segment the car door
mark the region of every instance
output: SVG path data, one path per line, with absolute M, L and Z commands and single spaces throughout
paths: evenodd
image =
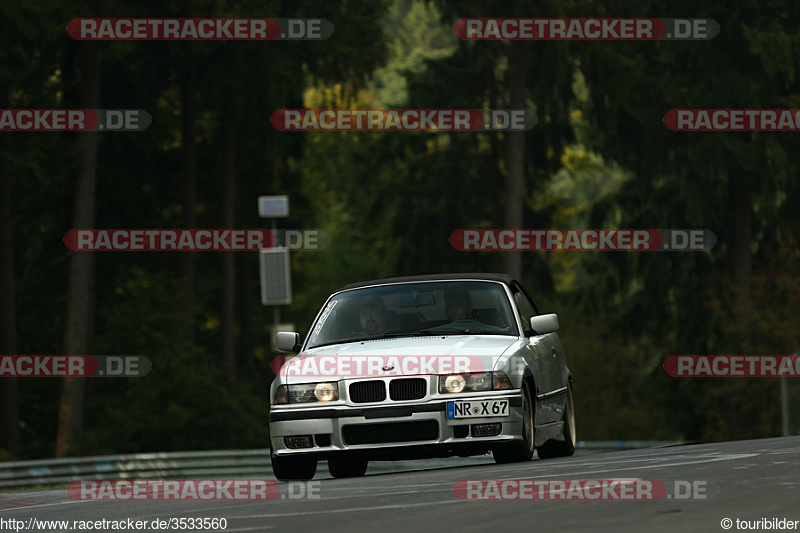
M 512 293 L 524 330 L 524 334 L 529 344 L 529 349 L 533 351 L 535 360 L 534 375 L 537 399 L 536 406 L 538 424 L 543 424 L 560 420 L 559 404 L 557 395 L 553 395 L 554 391 L 559 389 L 562 380 L 560 376 L 559 354 L 560 342 L 557 342 L 557 334 L 553 333 L 538 335 L 530 328 L 530 318 L 539 314 L 535 306 L 518 284 L 514 283 L 512 287 Z

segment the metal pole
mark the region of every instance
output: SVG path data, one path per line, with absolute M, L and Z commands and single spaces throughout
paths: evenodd
M 280 315 L 280 306 L 276 305 L 273 308 L 273 323 L 275 326 L 279 326 L 281 320 Z M 271 227 L 273 234 L 276 238 L 275 247 L 281 246 L 277 238 L 277 222 L 276 218 L 271 218 Z
M 789 436 L 790 432 L 789 423 L 790 419 L 788 391 L 788 382 L 786 376 L 781 376 L 780 381 L 781 407 L 782 415 L 782 432 L 783 436 Z M 796 356 L 800 356 L 800 350 L 797 350 L 791 355 Z
M 782 415 L 782 433 L 784 437 L 789 436 L 789 410 L 788 393 L 787 378 L 783 375 L 780 379 L 781 405 Z

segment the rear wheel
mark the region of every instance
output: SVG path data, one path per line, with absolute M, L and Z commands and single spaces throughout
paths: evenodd
M 333 456 L 328 460 L 329 473 L 335 478 L 359 477 L 364 475 L 368 465 L 368 461 L 360 457 L 352 455 L 342 454 L 341 455 Z
M 541 458 L 546 458 L 570 456 L 574 454 L 576 447 L 576 429 L 574 408 L 572 394 L 572 386 L 570 382 L 567 389 L 563 419 L 564 426 L 563 435 L 565 440 L 561 441 L 552 440 L 537 449 L 538 456 Z
M 271 458 L 273 473 L 278 480 L 285 481 L 296 480 L 303 481 L 312 480 L 316 472 L 317 464 L 317 460 L 304 457 L 282 457 L 274 455 L 272 448 L 270 447 Z
M 522 432 L 522 439 L 493 449 L 493 456 L 496 463 L 500 464 L 517 462 L 530 461 L 533 455 L 535 438 L 534 421 L 534 413 L 531 386 L 526 379 L 522 386 L 523 397 L 522 398 L 523 409 L 522 418 L 523 425 Z

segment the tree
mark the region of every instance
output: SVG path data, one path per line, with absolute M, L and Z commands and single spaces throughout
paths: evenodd
M 22 226 L 32 215 L 26 200 L 34 194 L 29 187 L 33 183 L 35 188 L 59 182 L 59 172 L 49 167 L 43 154 L 60 155 L 59 140 L 33 133 L 5 133 L 0 133 L 0 353 L 11 355 L 25 353 L 29 346 L 29 338 L 21 333 L 28 321 L 20 306 L 27 304 L 29 300 L 25 294 L 24 272 L 30 272 L 29 257 L 19 251 L 34 249 L 42 243 L 35 233 Z M 58 98 L 57 89 L 59 73 L 58 67 L 62 51 L 58 38 L 60 34 L 50 26 L 41 24 L 41 11 L 49 11 L 59 16 L 60 7 L 46 0 L 30 3 L 0 5 L 0 15 L 6 22 L 0 47 L 0 109 L 21 108 L 53 107 Z M 21 432 L 21 426 L 31 418 L 21 409 L 24 403 L 19 379 L 3 378 L 2 423 L 4 440 L 1 444 L 12 456 L 21 457 L 28 445 Z M 38 143 L 30 141 L 38 136 Z M 22 392 L 31 391 L 29 385 Z
M 17 337 L 14 268 L 14 238 L 12 228 L 12 182 L 7 170 L 7 162 L 3 156 L 5 149 L 7 134 L 1 134 L 0 139 L 0 251 L 0 320 L 0 354 L 12 355 L 17 353 Z M 21 439 L 19 425 L 19 382 L 17 378 L 7 378 L 3 393 L 3 426 L 6 437 L 5 447 L 14 457 L 21 453 Z
M 88 354 L 90 336 L 93 330 L 92 324 L 94 293 L 94 253 L 73 252 L 70 261 L 70 271 L 68 283 L 68 299 L 64 351 L 65 355 L 83 355 Z M 88 229 L 95 227 L 96 189 L 99 132 L 84 132 L 80 144 L 80 169 L 76 182 L 75 201 L 73 215 L 73 228 Z M 83 427 L 83 413 L 85 382 L 81 377 L 65 377 L 63 381 L 60 406 L 56 456 L 61 457 L 77 454 L 80 449 L 80 434 Z M 79 55 L 81 86 L 81 104 L 83 109 L 98 109 L 102 106 L 100 100 L 101 82 L 101 62 L 97 44 L 92 42 L 81 42 Z

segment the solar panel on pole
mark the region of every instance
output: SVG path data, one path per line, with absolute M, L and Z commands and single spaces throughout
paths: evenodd
M 263 305 L 287 305 L 292 303 L 291 277 L 289 255 L 289 250 L 284 248 L 274 248 L 260 251 L 261 298 Z

